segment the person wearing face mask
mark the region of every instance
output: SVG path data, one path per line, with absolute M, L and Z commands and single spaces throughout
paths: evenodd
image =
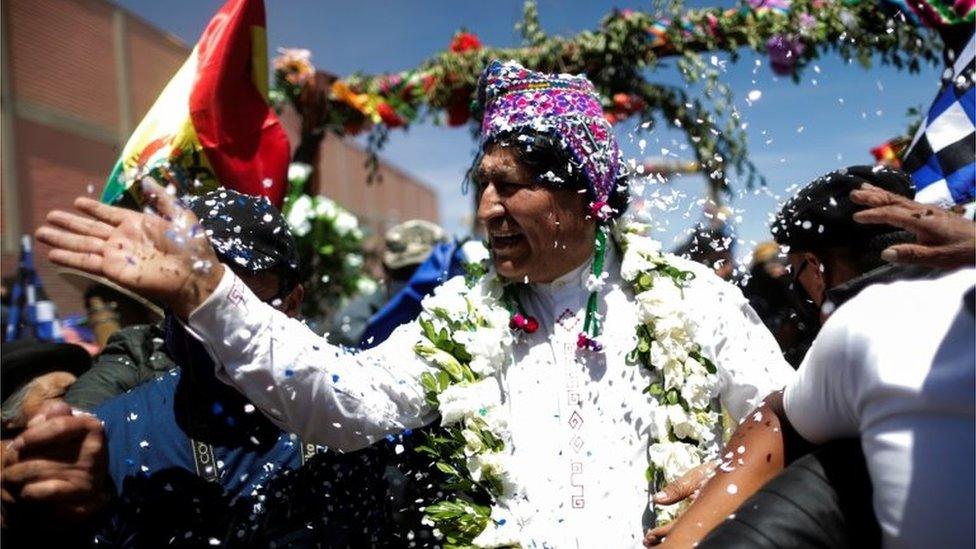
M 399 327 L 383 344 L 355 354 L 334 346 L 257 298 L 228 268 L 190 269 L 214 256 L 206 239 L 190 234 L 185 245 L 173 246 L 166 232 L 196 223 L 157 186 L 146 185 L 146 196 L 160 216 L 118 209 L 81 199 L 75 205 L 95 219 L 56 212 L 37 236 L 54 247 L 50 259 L 103 275 L 132 290 L 167 302 L 213 357 L 217 377 L 243 393 L 276 424 L 314 442 L 344 451 L 359 450 L 387 437 L 410 437 L 414 429 L 434 423 L 435 433 L 421 449 L 447 478 L 431 478 L 438 500 L 418 504 L 448 544 L 481 546 L 634 547 L 642 541 L 645 530 L 677 510 L 651 504 L 662 484 L 716 454 L 723 414 L 737 422 L 767 393 L 785 385 L 794 375 L 771 335 L 737 288 L 719 279 L 710 268 L 665 253 L 647 235 L 648 227 L 625 218 L 627 182 L 618 145 L 592 84 L 583 76 L 538 73 L 513 62 L 492 61 L 482 75 L 477 96 L 483 131 L 470 179 L 477 189 L 478 216 L 488 233 L 490 260 L 441 285 L 424 303 L 419 319 Z
M 801 331 L 800 342 L 784 352 L 801 360 L 824 320 L 838 307 L 871 284 L 928 276 L 932 270 L 925 267 L 892 265 L 882 258 L 882 252 L 891 246 L 914 242 L 913 235 L 894 226 L 883 224 L 863 224 L 855 221 L 854 214 L 866 208 L 850 200 L 850 192 L 868 184 L 910 200 L 914 195 L 914 186 L 910 178 L 902 172 L 888 168 L 867 166 L 852 166 L 823 175 L 803 188 L 779 210 L 771 226 L 775 241 L 786 250 L 793 290 L 797 298 L 795 306 Z

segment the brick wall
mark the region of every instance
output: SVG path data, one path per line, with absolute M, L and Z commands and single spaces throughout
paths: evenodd
M 97 196 L 121 149 L 121 141 L 136 126 L 190 52 L 190 48 L 167 33 L 103 0 L 3 0 L 2 37 L 7 63 L 0 68 L 6 91 L 2 103 L 5 126 L 13 135 L 2 136 L 7 146 L 0 146 L 0 164 L 14 162 L 0 171 L 0 184 L 16 191 L 0 196 L 2 201 L 15 200 L 16 222 L 10 234 L 32 233 L 52 208 L 68 208 L 75 196 L 87 193 L 90 185 Z M 384 182 L 366 186 L 365 154 L 353 144 L 329 137 L 323 144 L 319 169 L 322 193 L 335 199 L 362 218 L 379 235 L 391 225 L 410 218 L 439 219 L 436 193 L 395 167 L 382 167 Z M 82 312 L 81 294 L 58 277 L 44 257 L 47 250 L 39 247 L 36 260 L 45 288 L 63 313 Z M 0 275 L 11 275 L 17 267 L 17 249 L 4 248 L 0 254 Z M 8 182 L 3 172 L 12 172 L 14 183 Z M 118 59 L 125 59 L 124 71 L 117 68 Z M 125 32 L 117 41 L 117 29 L 121 27 Z M 9 238 L 6 222 L 2 233 Z
M 36 123 L 18 120 L 15 125 L 19 155 L 18 166 L 18 178 L 21 204 L 27 206 L 21 208 L 21 221 L 25 226 L 36 227 L 43 223 L 46 213 L 53 209 L 70 209 L 75 197 L 88 192 L 89 187 L 96 196 L 104 180 L 107 166 L 111 166 L 118 154 L 114 146 L 86 139 Z M 55 267 L 46 260 L 47 246 L 36 245 L 35 264 L 49 295 L 63 311 L 80 311 L 83 307 L 81 297 L 77 291 L 62 282 L 55 272 Z
M 190 50 L 186 46 L 142 21 L 129 17 L 126 22 L 127 32 L 127 48 L 131 95 L 132 99 L 132 119 L 133 129 L 147 112 L 161 91 L 186 60 Z
M 439 222 L 438 197 L 434 191 L 403 171 L 389 164 L 381 165 L 379 172 L 383 179 L 366 185 L 367 173 L 364 165 L 367 154 L 355 144 L 329 136 L 324 139 L 319 152 L 317 171 L 319 193 L 332 198 L 348 209 L 356 213 L 375 234 L 383 234 L 387 228 L 404 221 L 416 218 Z
M 119 112 L 113 47 L 112 6 L 105 2 L 93 0 L 7 0 L 6 4 L 10 73 L 14 95 L 18 101 L 37 103 L 79 117 L 108 128 L 115 128 L 119 121 Z

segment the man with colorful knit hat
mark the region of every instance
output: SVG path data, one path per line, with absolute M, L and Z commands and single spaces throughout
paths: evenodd
M 147 188 L 156 209 L 174 222 L 79 200 L 78 207 L 98 220 L 81 241 L 60 212 L 37 235 L 55 247 L 52 260 L 97 272 L 168 303 L 216 359 L 218 377 L 241 391 L 273 421 L 306 439 L 349 452 L 386 437 L 414 436 L 414 428 L 439 422 L 418 450 L 435 460 L 435 500 L 423 503 L 426 520 L 445 541 L 453 545 L 551 547 L 635 547 L 646 529 L 673 517 L 676 507 L 657 505 L 664 497 L 653 493 L 692 467 L 716 457 L 723 421 L 739 422 L 769 392 L 783 386 L 793 376 L 775 342 L 740 293 L 703 266 L 665 254 L 647 235 L 647 226 L 626 220 L 626 188 L 618 146 L 592 85 L 584 76 L 539 74 L 511 62 L 494 62 L 484 71 L 479 92 L 483 117 L 480 150 L 469 177 L 478 192 L 478 216 L 487 229 L 490 261 L 469 266 L 469 276 L 450 279 L 425 300 L 420 318 L 397 329 L 384 344 L 354 355 L 330 346 L 297 321 L 289 320 L 255 298 L 229 269 L 191 269 L 213 256 L 205 239 L 192 237 L 193 217 L 178 209 L 159 187 Z M 175 227 L 188 227 L 188 244 L 176 247 L 164 235 Z M 138 226 L 138 240 L 123 235 Z M 169 279 L 151 274 L 169 268 Z

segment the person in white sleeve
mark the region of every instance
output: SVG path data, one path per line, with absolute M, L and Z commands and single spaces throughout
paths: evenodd
M 931 280 L 904 281 L 870 287 L 837 310 L 826 323 L 798 371 L 798 377 L 781 392 L 769 396 L 763 406 L 731 438 L 726 448 L 737 456 L 721 464 L 694 504 L 672 528 L 667 540 L 678 546 L 694 543 L 706 534 L 783 467 L 784 455 L 799 456 L 812 445 L 859 437 L 873 488 L 873 506 L 885 547 L 972 547 L 976 541 L 972 520 L 976 502 L 973 487 L 976 482 L 976 310 L 976 269 L 965 267 Z
M 95 219 L 54 211 L 37 236 L 54 247 L 51 260 L 97 273 L 168 304 L 214 355 L 219 378 L 242 392 L 274 422 L 306 439 L 345 451 L 363 448 L 383 437 L 439 421 L 440 426 L 422 447 L 445 477 L 439 500 L 425 504 L 426 519 L 449 544 L 491 546 L 519 543 L 527 547 L 633 547 L 640 544 L 645 529 L 675 516 L 676 506 L 653 506 L 650 495 L 687 470 L 717 455 L 725 416 L 736 423 L 768 393 L 782 387 L 794 377 L 773 339 L 738 290 L 699 265 L 662 253 L 643 225 L 624 219 L 628 193 L 619 150 L 591 83 L 582 76 L 543 74 L 496 60 L 485 70 L 478 90 L 483 117 L 480 152 L 471 173 L 479 198 L 478 215 L 490 235 L 484 262 L 469 266 L 470 276 L 449 280 L 427 299 L 419 319 L 396 330 L 384 344 L 356 355 L 342 351 L 258 300 L 232 273 L 215 262 L 205 238 L 196 234 L 194 218 L 152 183 L 144 190 L 160 216 L 131 212 L 79 198 L 75 205 Z

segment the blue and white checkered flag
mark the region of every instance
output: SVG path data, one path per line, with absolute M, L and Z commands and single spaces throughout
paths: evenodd
M 904 157 L 903 169 L 911 174 L 916 186 L 916 198 L 919 202 L 949 206 L 955 204 L 965 204 L 976 200 L 976 87 L 973 82 L 976 71 L 976 35 L 971 30 L 963 48 L 955 49 L 947 47 L 947 63 L 940 90 Z
M 60 322 L 58 318 L 55 304 L 45 297 L 41 281 L 34 267 L 31 238 L 25 234 L 21 240 L 21 256 L 15 282 L 11 291 L 11 300 L 4 340 L 33 339 L 42 341 L 59 342 L 63 341 Z

